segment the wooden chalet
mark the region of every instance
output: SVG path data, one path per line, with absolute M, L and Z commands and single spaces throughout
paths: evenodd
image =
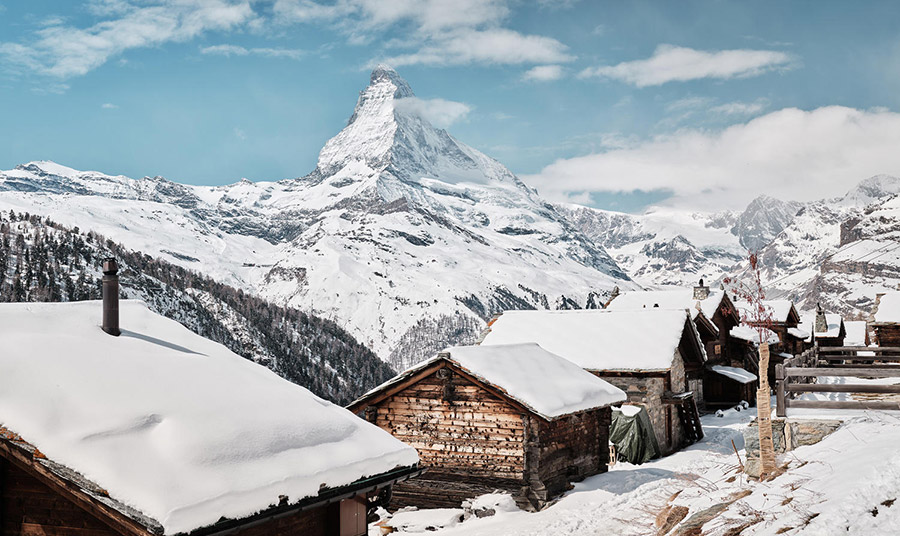
M 844 321 L 846 335 L 844 343 L 847 346 L 853 346 L 857 347 L 862 346 L 870 346 L 872 342 L 869 332 L 868 322 L 864 320 L 859 320 L 857 321 Z
M 817 305 L 816 313 L 808 313 L 803 315 L 803 320 L 799 327 L 804 333 L 809 333 L 809 337 L 805 341 L 807 348 L 816 345 L 823 347 L 844 347 L 847 334 L 845 324 L 840 314 L 826 313 L 821 306 Z
M 533 343 L 497 346 L 451 348 L 388 381 L 351 404 L 347 408 L 417 449 L 427 474 L 394 487 L 392 506 L 459 507 L 461 501 L 500 489 L 511 493 L 521 507 L 541 509 L 551 498 L 570 488 L 570 483 L 607 470 L 610 406 L 625 401 L 624 392 Z
M 770 353 L 769 367 L 767 372 L 770 385 L 775 385 L 775 367 L 784 362 L 784 360 L 800 354 L 809 347 L 808 340 L 811 334 L 800 327 L 801 317 L 791 300 L 764 300 L 763 304 L 771 316 L 771 320 L 764 325 L 747 319 L 753 316 L 748 313 L 749 305 L 745 302 L 740 302 L 736 304 L 744 319 L 743 323 L 754 330 L 765 328 L 769 345 Z M 754 344 L 758 344 L 758 332 L 752 339 Z M 744 330 L 749 334 L 751 330 Z M 777 337 L 772 337 L 772 332 Z M 743 338 L 750 340 L 747 336 Z
M 900 347 L 900 291 L 887 292 L 889 293 L 879 294 L 876 298 L 875 308 L 870 325 L 874 331 L 876 345 L 883 347 Z
M 646 407 L 662 453 L 668 454 L 702 437 L 698 408 L 707 356 L 696 326 L 688 311 L 656 308 L 631 311 L 594 310 L 557 311 L 508 311 L 494 319 L 482 335 L 480 345 L 488 345 L 536 342 L 548 350 L 573 362 L 626 392 L 628 403 Z
M 117 298 L 107 300 L 102 331 L 100 302 L 0 304 L 0 445 L 0 534 L 31 536 L 265 535 L 360 536 L 367 534 L 367 513 L 379 502 L 386 503 L 392 485 L 421 473 L 415 450 L 337 406 L 165 318 L 152 313 L 142 302 L 118 302 Z
M 758 379 L 753 379 L 758 371 L 758 355 L 755 346 L 742 339 L 731 336 L 731 329 L 741 324 L 741 320 L 737 310 L 727 292 L 722 289 L 712 290 L 701 281 L 692 289 L 626 292 L 618 295 L 607 304 L 607 308 L 612 311 L 638 310 L 651 308 L 677 309 L 690 311 L 706 351 L 707 361 L 697 400 L 702 401 L 702 406 L 721 407 L 733 406 L 742 401 L 755 404 Z

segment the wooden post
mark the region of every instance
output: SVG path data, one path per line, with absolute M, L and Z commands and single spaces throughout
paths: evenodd
M 786 417 L 786 407 L 785 384 L 786 380 L 783 364 L 777 364 L 775 368 L 776 386 L 776 415 L 779 417 Z

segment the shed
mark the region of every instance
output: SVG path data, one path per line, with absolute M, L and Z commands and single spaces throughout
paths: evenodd
M 805 334 L 809 334 L 805 340 L 808 346 L 815 344 L 822 347 L 835 347 L 844 346 L 845 340 L 847 334 L 845 325 L 841 315 L 834 313 L 826 313 L 820 309 L 816 311 L 802 314 L 802 321 L 798 328 Z
M 493 346 L 456 347 L 444 351 L 370 391 L 347 408 L 416 448 L 428 472 L 422 477 L 395 487 L 393 506 L 459 507 L 460 501 L 499 489 L 511 492 L 522 507 L 542 508 L 551 498 L 568 489 L 569 483 L 607 470 L 610 406 L 626 400 L 623 391 L 588 373 L 576 365 L 531 343 Z
M 900 291 L 893 291 L 883 294 L 879 294 L 876 298 L 875 308 L 872 319 L 871 325 L 875 334 L 876 345 L 884 347 L 900 347 Z
M 714 365 L 745 369 L 748 375 L 754 375 L 758 370 L 758 355 L 755 347 L 731 336 L 731 329 L 739 325 L 741 320 L 736 308 L 725 289 L 711 290 L 701 279 L 698 286 L 691 288 L 626 292 L 618 295 L 608 303 L 607 308 L 612 311 L 630 311 L 654 308 L 688 310 L 691 314 L 705 348 L 708 360 L 703 376 L 703 403 L 708 406 L 732 406 L 742 401 L 755 404 L 756 382 L 744 383 L 735 381 L 732 377 L 720 374 L 710 367 Z M 742 378 L 750 377 L 744 374 Z
M 121 319 L 118 337 L 100 330 L 100 302 L 0 304 L 0 526 L 3 534 L 81 536 L 213 535 L 225 533 L 251 536 L 292 534 L 348 536 L 365 535 L 367 511 L 379 499 L 385 499 L 392 484 L 420 473 L 415 450 L 349 412 L 161 316 L 137 301 L 124 301 L 117 307 Z
M 685 310 L 652 308 L 632 311 L 589 310 L 549 311 L 508 311 L 493 320 L 482 335 L 482 345 L 490 345 L 535 342 L 550 351 L 567 359 L 625 391 L 628 396 L 628 403 L 643 405 L 647 408 L 660 447 L 664 454 L 673 452 L 685 444 L 702 438 L 697 403 L 702 400 L 702 373 L 707 361 L 706 353 L 691 315 Z
M 869 335 L 868 324 L 865 320 L 860 320 L 858 321 L 844 321 L 846 333 L 845 344 L 848 346 L 871 346 L 871 340 Z

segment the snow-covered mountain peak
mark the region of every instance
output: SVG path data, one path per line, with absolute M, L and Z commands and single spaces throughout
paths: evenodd
M 352 116 L 344 129 L 326 143 L 320 153 L 317 168 L 308 178 L 324 181 L 332 177 L 372 177 L 379 175 L 377 179 L 379 195 L 386 201 L 392 201 L 401 197 L 412 198 L 402 183 L 419 185 L 421 179 L 432 179 L 451 184 L 500 182 L 519 187 L 524 187 L 510 171 L 497 161 L 458 141 L 444 130 L 435 127 L 422 115 L 427 102 L 416 98 L 408 83 L 395 70 L 381 64 L 372 72 L 369 85 L 361 92 Z
M 891 175 L 879 174 L 863 180 L 859 183 L 840 199 L 840 203 L 845 206 L 863 207 L 873 202 L 885 197 L 896 194 L 900 194 L 900 178 Z

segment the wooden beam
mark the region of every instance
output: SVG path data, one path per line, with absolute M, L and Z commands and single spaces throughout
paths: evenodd
M 900 353 L 900 347 L 880 347 L 858 346 L 840 346 L 838 347 L 819 347 L 818 349 L 820 353 L 830 353 L 852 351 L 881 352 Z
M 900 354 L 895 355 L 879 355 L 875 356 L 857 355 L 822 355 L 818 356 L 818 359 L 824 361 L 839 361 L 843 360 L 852 361 L 872 361 L 895 362 L 900 362 Z
M 348 406 L 347 409 L 353 413 L 358 413 L 366 407 L 370 405 L 375 405 L 414 384 L 429 376 L 438 369 L 446 366 L 450 363 L 443 359 L 437 361 L 431 365 L 426 367 L 420 371 L 404 379 L 399 379 L 396 383 L 387 386 L 381 391 L 374 393 L 368 397 L 363 398 Z
M 869 410 L 900 410 L 900 402 L 874 401 L 828 401 L 790 400 L 788 403 L 788 408 L 808 409 L 846 409 Z
M 861 376 L 875 378 L 900 378 L 900 367 L 882 368 L 868 368 L 864 369 L 856 368 L 827 368 L 813 367 L 809 368 L 801 367 L 785 367 L 785 377 L 808 377 L 829 376 L 842 377 L 851 376 L 856 377 Z
M 900 385 L 884 385 L 862 384 L 788 384 L 785 389 L 789 392 L 796 392 L 800 393 L 811 392 L 827 392 L 850 393 L 900 393 Z
M 8 441 L 0 440 L 0 456 L 33 476 L 49 488 L 124 536 L 149 536 L 153 535 L 144 527 L 113 508 L 100 502 L 88 495 L 84 491 L 53 472 L 39 461 L 34 459 L 32 454 L 10 445 Z

